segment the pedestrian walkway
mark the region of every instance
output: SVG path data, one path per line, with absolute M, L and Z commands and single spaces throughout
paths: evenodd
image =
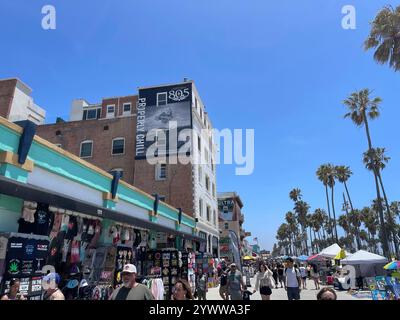
M 300 295 L 302 300 L 317 300 L 317 295 L 320 290 L 315 290 L 314 282 L 311 280 L 307 280 L 307 290 L 302 290 Z M 273 289 L 271 299 L 272 300 L 287 300 L 287 294 L 284 288 Z M 351 295 L 345 291 L 336 291 L 338 300 L 371 300 L 364 298 L 356 298 Z M 219 287 L 209 289 L 207 296 L 207 300 L 222 300 L 219 294 Z M 261 300 L 261 295 L 257 292 L 251 296 L 251 300 Z M 255 283 L 255 279 L 254 277 L 250 280 L 252 287 L 247 289 L 252 292 L 254 288 Z M 320 288 L 322 289 L 324 286 L 321 285 Z

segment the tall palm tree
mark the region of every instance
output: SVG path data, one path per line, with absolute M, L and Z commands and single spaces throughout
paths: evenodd
M 294 239 L 296 235 L 297 234 L 298 234 L 297 224 L 295 215 L 291 212 L 290 211 L 286 213 L 285 218 L 286 221 L 288 225 L 289 235 L 289 240 L 293 250 L 291 250 L 293 253 L 293 255 L 295 250 L 294 243 Z
M 365 128 L 368 144 L 368 150 L 372 149 L 372 145 L 368 119 L 376 119 L 379 115 L 379 106 L 382 100 L 378 97 L 371 99 L 370 96 L 371 93 L 369 89 L 364 89 L 360 91 L 352 93 L 348 98 L 343 101 L 343 104 L 348 107 L 349 112 L 345 114 L 344 118 L 350 118 L 356 126 L 364 126 Z M 381 201 L 380 190 L 378 180 L 378 173 L 374 170 L 373 170 L 378 203 L 378 208 L 382 233 L 382 245 L 384 253 L 388 258 L 390 255 L 389 248 L 389 244 L 384 218 L 383 209 Z
M 382 64 L 389 63 L 389 66 L 396 71 L 400 70 L 400 6 L 395 9 L 391 6 L 386 6 L 380 11 L 371 23 L 372 26 L 369 37 L 365 40 L 364 45 L 365 50 L 376 48 L 374 55 L 374 60 L 378 63 Z
M 326 198 L 328 213 L 329 221 L 331 221 L 331 216 L 329 199 L 328 192 L 328 180 L 329 180 L 328 176 L 329 172 L 329 168 L 327 164 L 323 164 L 317 169 L 316 174 L 318 178 L 323 184 L 325 188 Z
M 305 246 L 303 245 L 301 246 L 305 249 L 307 256 L 308 254 L 307 235 L 306 233 L 307 221 L 307 217 L 308 211 L 311 207 L 304 201 L 300 200 L 295 203 L 294 211 L 295 211 L 297 216 L 297 220 L 301 227 L 303 236 L 305 241 Z
M 331 222 L 333 222 L 333 226 L 335 233 L 335 239 L 337 243 L 338 241 L 338 236 L 336 222 L 336 216 L 334 202 L 334 190 L 336 174 L 335 166 L 331 164 L 329 164 L 328 163 L 327 168 L 328 185 L 331 189 L 331 200 L 332 208 L 333 218 Z
M 314 252 L 313 241 L 312 237 L 313 223 L 313 216 L 310 212 L 306 217 L 306 224 L 309 229 L 310 239 L 310 244 L 311 252 Z M 314 239 L 315 237 L 315 231 L 314 233 Z
M 386 207 L 387 222 L 392 232 L 392 236 L 394 243 L 394 249 L 397 257 L 399 257 L 399 247 L 396 233 L 395 228 L 395 221 L 392 216 L 391 210 L 387 196 L 384 187 L 381 175 L 381 171 L 386 167 L 386 163 L 391 159 L 385 155 L 385 148 L 377 148 L 373 148 L 369 150 L 363 154 L 363 161 L 365 165 L 368 170 L 377 172 L 379 183 L 383 194 Z

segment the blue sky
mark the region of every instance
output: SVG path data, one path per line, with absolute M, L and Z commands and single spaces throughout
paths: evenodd
M 289 191 L 296 186 L 302 189 L 304 199 L 314 208 L 325 208 L 324 189 L 315 176 L 316 167 L 325 162 L 349 165 L 354 173 L 349 183 L 354 205 L 360 207 L 369 204 L 374 195 L 373 177 L 363 168 L 361 154 L 368 148 L 364 131 L 343 118 L 346 109 L 340 103 L 349 93 L 367 87 L 383 98 L 381 118 L 371 124 L 373 144 L 386 148 L 392 159 L 383 174 L 389 200 L 400 200 L 398 185 L 400 174 L 400 143 L 397 132 L 399 114 L 399 75 L 386 66 L 377 65 L 372 58 L 372 53 L 363 51 L 362 44 L 369 31 L 369 22 L 380 8 L 389 2 L 398 5 L 395 1 L 282 0 L 278 1 L 210 0 L 195 1 L 175 0 L 66 1 L 50 0 L 43 1 L 5 0 L 0 2 L 0 29 L 2 33 L 0 45 L 0 78 L 18 77 L 32 87 L 35 102 L 47 110 L 47 123 L 53 122 L 56 116 L 68 117 L 71 100 L 82 97 L 94 103 L 104 97 L 134 94 L 137 87 L 181 81 L 185 76 L 194 80 L 216 128 L 255 128 L 255 172 L 249 176 L 235 176 L 235 166 L 219 165 L 217 175 L 218 191 L 238 191 L 244 203 L 245 228 L 256 236 L 264 248 L 271 249 L 275 239 L 276 230 L 293 203 L 288 198 Z M 57 12 L 57 30 L 45 31 L 41 28 L 41 8 L 48 4 L 55 5 Z M 357 30 L 345 30 L 341 28 L 342 6 L 352 4 L 357 10 Z M 336 207 L 341 208 L 342 188 L 338 186 Z

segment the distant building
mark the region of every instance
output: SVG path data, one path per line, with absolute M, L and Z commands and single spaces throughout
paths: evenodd
M 225 258 L 229 262 L 234 262 L 241 265 L 241 260 L 245 254 L 246 250 L 246 245 L 245 238 L 252 235 L 243 229 L 244 215 L 241 211 L 243 204 L 239 196 L 236 192 L 225 192 L 223 193 L 218 193 L 218 208 L 220 231 L 220 252 L 221 258 Z
M 32 90 L 27 85 L 17 78 L 10 79 L 0 79 L 0 116 L 7 119 L 12 122 L 24 120 L 29 120 L 39 125 L 44 124 L 46 113 L 44 109 L 35 104 L 31 96 Z

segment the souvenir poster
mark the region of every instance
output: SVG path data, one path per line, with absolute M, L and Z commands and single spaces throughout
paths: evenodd
M 375 277 L 368 277 L 367 279 L 366 277 L 366 282 L 368 287 L 370 291 L 373 291 L 377 289 L 377 285 Z
M 383 276 L 377 276 L 376 278 L 375 276 L 377 287 L 377 289 L 381 291 L 385 291 L 385 286 L 387 285 L 386 280 L 387 279 Z
M 123 269 L 124 265 L 129 264 L 135 264 L 136 261 L 134 261 L 135 256 L 131 247 L 123 246 L 124 245 L 119 245 L 116 250 L 115 261 L 114 286 L 115 285 L 119 285 L 122 283 L 121 272 Z

